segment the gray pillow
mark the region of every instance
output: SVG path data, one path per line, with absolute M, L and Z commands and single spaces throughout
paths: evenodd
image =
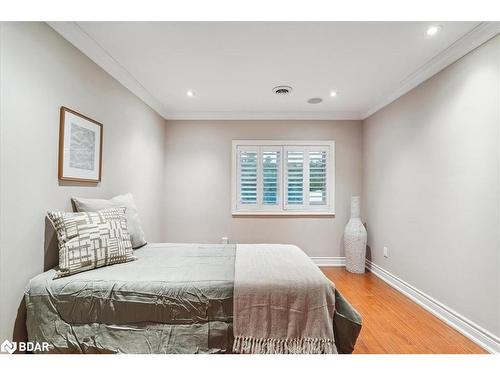
M 144 233 L 142 229 L 139 217 L 132 193 L 126 193 L 128 194 L 119 195 L 108 200 L 104 199 L 72 198 L 76 209 L 79 212 L 93 212 L 107 208 L 118 207 L 125 207 L 126 209 L 125 215 L 127 220 L 128 230 L 130 234 L 132 246 L 135 249 L 145 245 L 147 243 L 144 237 Z
M 119 207 L 101 210 L 96 212 L 80 213 L 56 212 L 48 212 L 48 216 L 53 223 L 57 234 L 59 246 L 59 268 L 54 278 L 66 276 L 104 266 L 131 261 L 136 259 L 133 254 L 125 216 L 125 208 Z

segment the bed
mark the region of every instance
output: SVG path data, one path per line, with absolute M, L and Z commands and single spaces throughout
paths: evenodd
M 317 353 L 351 353 L 361 328 L 361 318 L 334 286 L 299 248 L 289 245 L 243 245 L 149 244 L 133 252 L 138 260 L 95 269 L 54 280 L 55 269 L 50 270 L 31 279 L 25 291 L 28 339 L 34 342 L 48 342 L 52 352 L 61 353 Z M 302 331 L 313 332 L 305 338 L 297 339 Z M 279 333 L 291 337 L 281 340 Z

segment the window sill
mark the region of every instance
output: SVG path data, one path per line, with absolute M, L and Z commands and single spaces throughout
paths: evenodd
M 335 218 L 335 212 L 325 211 L 321 212 L 301 211 L 290 211 L 268 212 L 250 211 L 246 212 L 242 211 L 232 212 L 232 217 L 322 217 Z

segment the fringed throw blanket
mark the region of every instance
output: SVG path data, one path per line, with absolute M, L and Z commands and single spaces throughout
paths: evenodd
M 335 310 L 335 287 L 314 264 L 305 253 L 295 246 L 287 245 L 238 245 L 236 252 L 234 292 L 234 339 L 233 351 L 237 353 L 276 354 L 308 354 L 337 353 L 334 336 L 333 321 Z

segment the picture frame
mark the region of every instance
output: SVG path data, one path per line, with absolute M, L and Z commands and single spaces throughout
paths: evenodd
M 84 115 L 66 107 L 62 106 L 60 110 L 59 146 L 58 175 L 59 180 L 66 181 L 97 183 L 101 181 L 102 173 L 102 154 L 103 124 Z

